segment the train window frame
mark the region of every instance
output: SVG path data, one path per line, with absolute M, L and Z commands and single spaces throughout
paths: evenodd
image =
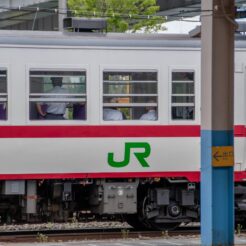
M 160 68 L 155 66 L 133 66 L 126 66 L 128 65 L 123 66 L 107 65 L 101 65 L 100 68 L 100 120 L 100 124 L 107 125 L 159 125 L 160 123 L 160 117 L 161 119 L 160 112 Z M 158 117 L 157 120 L 141 120 L 137 119 L 131 120 L 104 120 L 103 117 L 103 112 L 104 100 L 103 102 L 104 94 L 103 86 L 104 84 L 104 72 L 156 72 L 157 93 L 156 94 L 157 100 L 156 105 L 157 103 L 157 113 Z
M 40 65 L 34 64 L 32 65 L 27 65 L 26 68 L 26 120 L 26 124 L 29 125 L 58 125 L 56 124 L 63 125 L 84 125 L 88 124 L 89 120 L 88 103 L 89 99 L 89 95 L 88 91 L 89 91 L 88 85 L 91 84 L 88 82 L 89 78 L 89 65 L 82 65 L 78 64 L 74 65 L 68 64 L 70 65 L 53 65 L 55 64 L 49 65 Z M 86 102 L 85 108 L 86 114 L 86 118 L 84 119 L 68 120 L 48 120 L 30 119 L 30 72 L 32 71 L 45 71 L 50 72 L 54 71 L 73 72 L 85 72 L 86 74 L 86 94 L 85 92 Z
M 188 124 L 191 125 L 196 124 L 199 117 L 198 114 L 198 109 L 199 105 L 198 100 L 199 100 L 198 96 L 198 89 L 199 84 L 198 82 L 197 75 L 198 73 L 197 68 L 193 67 L 169 67 L 169 80 L 168 78 L 169 84 L 169 108 L 169 122 L 176 125 Z M 172 91 L 173 81 L 172 76 L 174 72 L 193 73 L 194 93 L 193 92 L 194 99 L 194 103 L 193 101 L 194 107 L 194 118 L 192 119 L 173 119 L 172 116 L 172 109 L 173 105 L 172 98 L 173 94 Z M 191 94 L 187 96 L 192 96 Z
M 5 71 L 6 71 L 6 89 L 7 89 L 6 93 L 2 93 L 5 94 L 6 94 L 6 100 L 7 104 L 6 109 L 6 119 L 1 119 L 0 121 L 0 125 L 8 125 L 11 120 L 10 110 L 11 106 L 10 93 L 10 88 L 11 74 L 10 65 L 6 64 L 0 64 L 0 70 Z

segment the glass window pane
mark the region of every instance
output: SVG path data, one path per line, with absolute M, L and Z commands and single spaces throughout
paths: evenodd
M 194 94 L 194 83 L 172 83 L 172 94 Z
M 0 76 L 7 76 L 7 71 L 6 70 L 2 70 L 1 68 L 0 72 Z
M 130 103 L 157 103 L 157 97 L 155 96 L 122 96 L 105 96 L 104 95 L 103 100 L 105 103 L 109 103 L 114 100 L 119 104 Z
M 172 102 L 175 103 L 194 103 L 194 96 L 172 96 Z
M 113 120 L 111 121 L 118 120 L 152 120 L 154 121 L 158 119 L 157 112 L 157 107 L 152 107 L 152 111 L 146 109 L 146 107 L 135 107 L 131 106 L 133 107 L 104 107 L 103 115 L 103 119 L 106 121 L 108 121 Z
M 149 81 L 147 80 L 157 81 L 157 73 L 155 72 L 126 72 L 111 71 L 107 72 L 104 72 L 103 78 L 104 80 L 115 81 L 130 81 L 128 80 L 137 81 Z
M 0 69 L 0 120 L 7 120 L 7 110 L 8 106 L 7 87 L 7 70 L 5 69 Z
M 86 94 L 86 71 L 47 71 L 31 70 L 30 73 L 30 120 L 65 120 L 63 119 L 71 120 L 86 120 L 86 103 L 87 99 Z
M 127 94 L 131 93 L 138 94 L 152 94 L 157 93 L 157 83 L 132 83 L 129 81 L 130 82 L 119 83 L 121 82 L 116 83 L 112 83 L 104 82 L 104 94 Z
M 194 120 L 194 111 L 195 107 L 191 106 L 191 107 L 178 106 L 176 107 L 172 107 L 172 119 L 179 120 Z
M 51 71 L 50 74 L 46 71 L 31 71 L 30 74 L 30 93 L 48 93 L 52 90 L 53 86 L 52 81 L 54 79 L 59 80 L 59 78 L 62 82 L 62 87 L 67 89 L 68 94 L 69 93 L 86 93 L 86 73 L 84 72 L 59 72 Z M 40 74 L 37 73 L 39 72 Z
M 173 120 L 194 120 L 195 118 L 195 91 L 194 72 L 176 71 L 172 73 L 172 87 L 171 106 L 172 108 L 171 113 L 172 111 L 171 116 Z
M 194 72 L 172 72 L 172 81 L 194 81 Z
M 82 76 L 84 74 L 85 76 L 85 72 L 83 71 L 51 71 L 35 70 L 31 70 L 30 72 L 30 76 L 32 77 L 36 76 L 40 77 L 38 76 L 44 77 L 46 76 L 51 77 L 55 76 L 56 77 L 60 77 L 58 76 L 62 77 L 69 76 L 69 77 L 74 76 Z
M 132 72 L 120 71 L 105 71 L 103 74 L 104 81 L 103 82 L 103 119 L 106 120 L 157 120 L 157 113 L 158 109 L 157 104 L 158 93 L 157 80 L 157 72 L 149 71 L 136 71 Z

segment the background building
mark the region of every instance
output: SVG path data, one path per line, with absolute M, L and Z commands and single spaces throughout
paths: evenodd
M 66 15 L 64 10 L 64 14 L 58 14 L 55 10 L 61 9 L 65 10 L 66 4 L 66 0 L 0 0 L 0 29 L 17 30 L 36 30 L 51 31 L 55 31 L 59 30 L 59 26 L 62 27 L 62 18 Z M 184 17 L 192 17 L 200 15 L 200 7 L 201 0 L 157 0 L 157 2 L 160 6 L 160 10 L 159 14 L 167 17 L 167 21 L 178 20 Z M 236 0 L 238 6 L 246 4 L 246 0 Z M 46 11 L 37 11 L 37 8 L 39 8 Z
M 36 8 L 45 9 L 58 9 L 58 0 L 27 0 L 23 1 L 11 0 L 2 0 L 0 3 L 0 29 L 17 30 L 35 30 L 54 31 L 58 31 L 58 14 L 53 11 L 47 11 L 43 12 L 43 11 L 38 12 Z

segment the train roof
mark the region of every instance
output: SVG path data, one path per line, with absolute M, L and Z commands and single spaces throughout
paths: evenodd
M 140 47 L 153 48 L 200 48 L 201 45 L 200 38 L 192 38 L 188 35 L 182 34 L 154 34 L 132 33 L 82 33 L 62 32 L 30 31 L 20 31 L 0 30 L 0 45 L 15 46 L 23 45 L 26 46 L 54 46 L 61 47 L 59 46 L 80 47 L 134 47 L 142 48 Z M 246 37 L 241 35 L 235 35 L 236 42 L 235 43 L 237 48 L 246 48 Z

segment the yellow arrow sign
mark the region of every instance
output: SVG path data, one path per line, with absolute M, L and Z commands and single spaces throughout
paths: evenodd
M 220 146 L 218 147 L 212 147 L 212 165 L 215 167 L 226 167 L 233 166 L 234 164 L 234 153 L 233 146 Z

